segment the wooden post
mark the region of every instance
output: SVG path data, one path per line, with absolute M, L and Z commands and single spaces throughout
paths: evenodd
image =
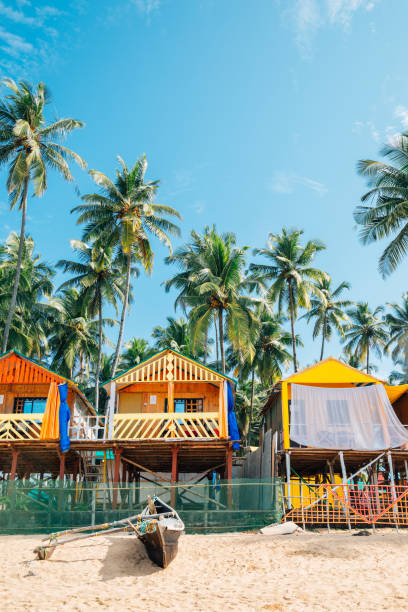
M 395 483 L 393 465 L 392 459 L 392 455 L 390 451 L 387 452 L 387 453 L 389 468 L 389 472 L 391 484 L 391 491 L 394 504 L 393 507 L 393 512 L 396 522 L 396 529 L 398 533 L 398 511 L 395 501 L 396 503 Z
M 224 399 L 223 382 L 220 382 L 219 385 L 219 436 L 220 438 L 224 438 L 226 436 L 225 432 L 224 423 Z
M 122 449 L 120 448 L 114 448 L 114 479 L 113 486 L 112 505 L 112 509 L 116 509 L 117 505 L 118 492 L 118 488 L 120 472 L 121 459 Z
M 284 449 L 287 450 L 290 448 L 289 431 L 289 415 L 288 392 L 288 383 L 284 381 L 281 384 L 281 390 L 282 412 L 283 439 L 284 445 Z
M 292 508 L 291 495 L 291 478 L 290 457 L 290 451 L 285 452 L 286 467 L 287 487 L 287 500 L 288 508 L 289 512 Z
M 343 495 L 346 506 L 347 517 L 348 527 L 351 532 L 351 526 L 349 513 L 348 500 L 349 496 L 348 495 L 348 485 L 346 469 L 344 459 L 343 453 L 344 452 L 340 451 L 339 456 L 342 474 Z
M 59 456 L 60 462 L 59 477 L 60 481 L 63 481 L 65 473 L 65 457 L 66 457 L 65 453 L 60 453 Z
M 232 478 L 232 464 L 233 452 L 232 445 L 229 445 L 227 452 L 226 463 L 226 476 L 227 480 L 231 480 Z
M 408 486 L 408 464 L 407 460 L 404 460 L 405 469 L 406 479 L 406 483 Z
M 15 480 L 17 465 L 18 458 L 20 451 L 16 450 L 17 449 L 12 448 L 12 460 L 10 474 L 10 480 Z
M 105 436 L 107 432 L 107 439 L 113 440 L 114 436 L 114 418 L 116 399 L 116 385 L 113 380 L 110 385 L 110 393 L 108 411 L 108 422 L 107 431 L 105 434 Z
M 231 484 L 232 476 L 232 463 L 233 453 L 232 444 L 229 444 L 227 452 L 226 461 L 226 476 L 228 481 L 227 488 L 227 503 L 228 507 L 232 507 L 232 488 Z
M 171 380 L 168 383 L 168 391 L 167 395 L 168 403 L 168 412 L 170 413 L 174 413 L 174 384 Z
M 171 479 L 172 486 L 171 487 L 171 505 L 173 508 L 176 504 L 177 498 L 177 491 L 176 484 L 178 480 L 178 455 L 179 449 L 176 445 L 172 445 L 171 449 L 172 455 Z

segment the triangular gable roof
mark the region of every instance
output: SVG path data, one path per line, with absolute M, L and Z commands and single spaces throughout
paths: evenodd
M 51 370 L 46 366 L 20 353 L 16 349 L 12 349 L 0 355 L 0 384 L 10 383 L 15 382 L 21 384 L 47 384 L 53 382 L 60 383 L 67 382 L 69 387 L 75 390 L 81 397 L 91 411 L 95 413 L 94 409 L 89 401 L 73 381 Z
M 321 361 L 305 368 L 291 375 L 282 381 L 284 382 L 302 384 L 324 383 L 328 384 L 365 383 L 384 383 L 384 381 L 363 372 L 333 357 L 329 357 Z
M 139 382 L 168 382 L 172 381 L 179 382 L 199 381 L 208 382 L 219 382 L 225 380 L 229 380 L 236 384 L 235 380 L 205 365 L 170 348 L 167 348 L 158 352 L 147 359 L 127 370 L 119 374 L 112 379 L 105 382 L 102 386 L 109 392 L 109 383 L 115 381 L 117 385 L 127 385 Z

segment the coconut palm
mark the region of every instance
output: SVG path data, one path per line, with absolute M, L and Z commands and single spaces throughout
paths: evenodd
M 71 288 L 66 288 L 61 291 L 59 296 L 52 300 L 53 305 L 58 312 L 49 339 L 49 345 L 51 353 L 51 368 L 70 378 L 74 378 L 75 367 L 79 364 L 79 382 L 83 383 L 85 369 L 89 369 L 89 364 L 96 361 L 98 353 L 98 322 L 89 318 L 86 307 L 86 303 L 77 289 Z
M 50 93 L 43 83 L 39 83 L 35 89 L 31 84 L 22 81 L 17 84 L 11 79 L 4 79 L 3 84 L 12 92 L 0 100 L 0 167 L 9 164 L 7 183 L 11 209 L 18 203 L 21 215 L 20 241 L 12 292 L 2 338 L 2 352 L 7 351 L 10 329 L 15 310 L 21 271 L 22 251 L 24 242 L 29 184 L 32 182 L 35 196 L 42 196 L 47 188 L 47 175 L 50 168 L 58 171 L 68 182 L 73 180 L 68 163 L 71 159 L 84 168 L 86 164 L 80 156 L 53 139 L 62 140 L 69 132 L 84 126 L 82 122 L 72 119 L 61 119 L 51 123 L 46 122 L 44 115 L 45 108 L 51 101 Z
M 317 286 L 319 290 L 319 295 L 311 299 L 311 306 L 309 311 L 304 315 L 308 322 L 315 320 L 313 331 L 313 339 L 316 339 L 320 333 L 322 337 L 320 356 L 320 360 L 323 359 L 326 340 L 330 340 L 332 336 L 333 330 L 337 331 L 341 337 L 344 337 L 344 331 L 348 318 L 346 309 L 352 306 L 352 301 L 342 299 L 338 299 L 344 291 L 350 289 L 350 284 L 344 281 L 338 285 L 336 289 L 332 290 L 331 282 L 331 278 L 327 277 L 317 282 Z
M 309 240 L 304 247 L 299 242 L 304 231 L 283 229 L 281 235 L 269 234 L 266 248 L 254 249 L 254 254 L 264 256 L 268 263 L 264 264 L 251 263 L 250 268 L 253 281 L 265 291 L 269 285 L 267 292 L 268 300 L 272 303 L 278 300 L 278 313 L 282 314 L 284 306 L 288 308 L 291 325 L 292 347 L 294 371 L 297 371 L 295 323 L 299 307 L 310 308 L 310 295 L 321 297 L 321 293 L 316 283 L 323 281 L 327 276 L 324 272 L 310 266 L 317 252 L 326 248 L 321 242 L 316 240 Z
M 394 365 L 399 367 L 399 370 L 392 370 L 389 377 L 389 382 L 391 385 L 402 384 L 408 384 L 408 364 L 406 360 L 399 358 L 395 360 Z
M 251 434 L 254 410 L 254 402 L 256 381 L 254 376 L 258 377 L 263 387 L 267 388 L 282 377 L 282 369 L 287 369 L 292 361 L 292 357 L 287 348 L 291 346 L 291 334 L 283 329 L 281 317 L 271 314 L 266 307 L 258 307 L 256 320 L 251 331 L 251 343 L 254 348 L 254 353 L 232 351 L 229 361 L 232 369 L 236 371 L 242 381 L 250 377 L 251 389 L 251 400 L 249 406 L 249 423 L 247 445 L 251 443 Z M 296 345 L 302 345 L 300 339 L 296 336 Z
M 71 278 L 64 282 L 60 288 L 75 287 L 81 291 L 81 297 L 87 317 L 92 319 L 98 317 L 98 351 L 95 374 L 95 409 L 99 412 L 99 374 L 102 354 L 103 340 L 103 307 L 105 302 L 113 306 L 118 314 L 117 300 L 123 300 L 125 286 L 123 268 L 118 258 L 114 258 L 111 247 L 103 248 L 97 245 L 91 245 L 79 240 L 71 240 L 71 247 L 78 256 L 79 261 L 62 259 L 56 265 L 66 273 L 75 274 Z M 136 268 L 132 273 L 136 276 L 138 272 Z
M 130 170 L 122 159 L 118 157 L 121 167 L 116 173 L 115 182 L 111 181 L 105 174 L 95 170 L 90 171 L 91 176 L 100 188 L 100 192 L 83 196 L 84 203 L 74 208 L 73 212 L 80 212 L 77 223 L 86 223 L 83 238 L 97 241 L 100 245 L 120 248 L 126 260 L 126 282 L 117 343 L 113 360 L 111 376 L 115 375 L 120 355 L 124 330 L 125 318 L 128 306 L 132 267 L 133 262 L 139 261 L 144 265 L 146 272 L 151 272 L 153 263 L 153 252 L 149 239 L 149 235 L 155 236 L 171 250 L 172 246 L 169 235 L 179 235 L 180 229 L 165 217 L 182 217 L 174 208 L 154 203 L 154 198 L 158 189 L 159 181 L 144 182 L 147 168 L 147 160 L 144 154 Z
M 394 361 L 403 356 L 406 361 L 408 361 L 408 293 L 404 293 L 402 296 L 402 304 L 393 303 L 387 305 L 392 308 L 392 312 L 386 314 L 385 321 L 389 328 L 390 336 L 385 348 L 387 350 L 392 346 L 394 347 L 391 354 Z
M 408 134 L 403 134 L 393 144 L 389 144 L 382 148 L 381 154 L 393 163 L 384 163 L 372 160 L 359 160 L 357 167 L 359 174 L 368 179 L 369 191 L 362 196 L 361 200 L 364 204 L 357 207 L 354 216 L 357 223 L 362 226 L 360 233 L 361 240 L 365 244 L 388 238 L 392 238 L 379 259 L 379 270 L 384 278 L 396 269 L 406 255 L 408 248 Z
M 178 297 L 190 308 L 189 317 L 192 333 L 192 348 L 194 352 L 201 344 L 215 315 L 217 319 L 222 372 L 226 371 L 225 351 L 224 346 L 225 341 L 224 334 L 236 350 L 253 350 L 250 341 L 250 329 L 254 319 L 252 306 L 260 301 L 245 294 L 247 285 L 244 273 L 246 248 L 235 247 L 235 237 L 231 234 L 218 234 L 214 228 L 210 230 L 206 228 L 204 235 L 196 237 L 196 244 L 186 261 L 184 270 L 165 283 L 167 291 L 174 286 L 181 290 Z M 172 263 L 176 260 L 172 259 L 168 263 Z
M 366 303 L 359 303 L 347 312 L 350 319 L 350 323 L 344 337 L 345 347 L 347 354 L 352 354 L 360 361 L 366 360 L 366 372 L 370 373 L 370 352 L 372 351 L 379 357 L 381 357 L 382 349 L 386 346 L 388 338 L 383 318 L 378 315 L 384 310 L 382 306 L 377 307 L 373 312 Z
M 155 348 L 150 347 L 148 341 L 142 338 L 132 338 L 129 342 L 125 343 L 125 351 L 122 353 L 120 361 L 120 367 L 122 370 L 126 370 L 149 358 L 157 352 Z
M 53 309 L 46 300 L 50 297 L 53 289 L 52 279 L 54 275 L 53 269 L 41 260 L 40 256 L 34 253 L 34 240 L 26 235 L 21 253 L 21 269 L 19 287 L 16 302 L 15 312 L 9 332 L 9 339 L 12 347 L 29 356 L 41 359 L 46 351 L 47 347 L 47 336 L 53 315 Z M 9 236 L 0 251 L 0 333 L 4 330 L 4 326 L 7 316 L 20 248 L 20 238 L 14 231 Z
M 204 347 L 196 345 L 194 351 L 192 347 L 191 332 L 189 323 L 181 316 L 178 320 L 173 317 L 167 317 L 168 324 L 166 327 L 156 326 L 152 332 L 152 336 L 155 341 L 155 346 L 159 349 L 164 349 L 169 347 L 177 351 L 193 358 L 202 359 L 204 352 Z
M 202 279 L 202 270 L 206 268 L 205 254 L 208 250 L 208 246 L 212 231 L 216 231 L 214 226 L 211 228 L 206 226 L 202 235 L 193 229 L 191 232 L 191 241 L 182 245 L 173 253 L 165 259 L 166 263 L 175 265 L 181 270 L 163 284 L 167 293 L 174 287 L 178 292 L 175 302 L 175 308 L 181 307 L 184 313 L 187 314 L 188 306 L 191 302 L 190 298 L 194 295 L 198 298 Z M 197 337 L 197 342 L 202 344 L 204 349 L 203 354 L 204 363 L 206 363 L 209 352 L 209 330 L 212 324 L 214 324 L 216 348 L 216 367 L 219 367 L 218 314 L 214 309 L 213 316 L 208 318 L 206 326 L 204 321 L 201 322 L 201 327 L 202 337 Z M 232 234 L 223 234 L 224 240 L 229 240 L 230 245 L 235 245 L 235 236 Z
M 250 380 L 239 384 L 235 396 L 235 412 L 240 433 L 245 442 L 245 446 L 249 446 L 252 440 L 253 444 L 258 444 L 259 429 L 261 410 L 264 405 L 267 398 L 269 389 L 265 389 L 261 383 L 256 380 L 254 389 Z M 252 405 L 252 412 L 255 418 L 250 419 L 251 409 Z

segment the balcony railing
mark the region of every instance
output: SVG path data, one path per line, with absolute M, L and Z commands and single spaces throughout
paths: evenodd
M 131 413 L 114 415 L 113 428 L 113 440 L 195 439 L 215 439 L 220 437 L 219 412 L 210 413 Z M 42 413 L 34 414 L 0 414 L 0 441 L 39 440 L 43 415 Z M 72 416 L 69 428 L 69 436 L 72 441 L 107 439 L 106 422 L 105 416 Z
M 142 440 L 163 439 L 200 439 L 219 438 L 219 413 L 216 412 L 212 413 L 151 413 L 117 414 L 114 417 L 113 428 L 113 439 L 122 440 L 134 440 L 138 439 Z
M 0 441 L 7 440 L 34 440 L 39 439 L 43 415 L 44 414 L 39 413 L 31 414 L 0 414 Z

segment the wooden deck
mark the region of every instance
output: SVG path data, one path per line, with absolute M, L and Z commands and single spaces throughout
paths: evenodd
M 156 472 L 171 472 L 172 466 L 173 449 L 177 449 L 178 461 L 178 471 L 185 473 L 201 472 L 216 466 L 226 464 L 227 456 L 231 451 L 231 444 L 230 440 L 208 439 L 168 440 L 126 440 L 122 441 L 114 440 L 90 440 L 72 441 L 70 451 L 66 454 L 64 471 L 68 474 L 76 474 L 78 470 L 78 461 L 83 451 L 96 451 L 111 450 L 115 453 L 119 451 L 122 457 Z M 10 473 L 13 453 L 18 453 L 16 469 L 20 476 L 26 473 L 50 473 L 58 475 L 60 468 L 60 461 L 59 442 L 54 440 L 19 440 L 11 442 L 0 441 L 0 472 Z
M 335 473 L 341 473 L 341 468 L 339 455 L 339 451 L 335 450 L 304 448 L 293 448 L 288 451 L 282 450 L 278 452 L 278 458 L 281 462 L 281 474 L 285 475 L 285 453 L 290 452 L 290 465 L 300 476 L 311 476 L 322 473 L 326 469 L 327 461 L 333 462 L 333 468 Z M 370 451 L 343 450 L 344 461 L 347 468 L 347 472 L 354 472 L 363 467 L 373 460 L 385 451 L 378 450 Z M 405 470 L 405 461 L 408 461 L 408 450 L 396 449 L 391 450 L 395 470 Z

